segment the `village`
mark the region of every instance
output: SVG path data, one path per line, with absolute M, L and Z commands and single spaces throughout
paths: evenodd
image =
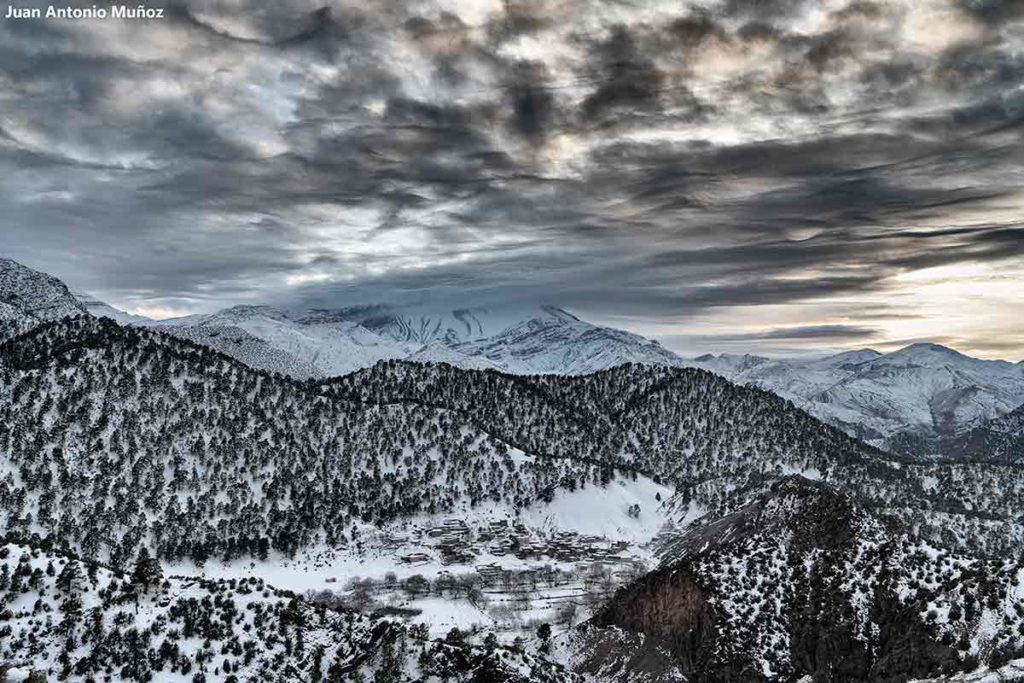
M 628 541 L 557 529 L 545 530 L 529 527 L 518 519 L 481 520 L 473 523 L 454 518 L 362 535 L 359 541 L 359 552 L 393 557 L 394 569 L 377 576 L 339 578 L 326 575 L 324 587 L 307 593 L 315 601 L 426 624 L 434 634 L 443 634 L 456 623 L 469 636 L 487 629 L 497 631 L 509 641 L 546 623 L 558 631 L 579 623 L 618 588 L 645 572 L 644 553 Z

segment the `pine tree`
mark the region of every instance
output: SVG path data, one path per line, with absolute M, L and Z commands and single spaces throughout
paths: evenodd
M 147 547 L 144 545 L 140 547 L 134 566 L 131 578 L 133 583 L 147 593 L 153 587 L 158 586 L 163 580 L 163 573 L 158 559 L 150 555 Z
M 381 663 L 374 676 L 373 683 L 397 683 L 401 680 L 401 676 L 404 656 L 404 648 L 397 648 L 394 640 L 388 638 L 384 643 L 382 649 Z
M 550 640 L 552 633 L 551 626 L 547 623 L 542 623 L 537 630 L 537 635 L 541 642 L 540 652 L 547 654 L 550 650 Z
M 70 595 L 77 594 L 81 588 L 82 576 L 81 570 L 76 559 L 69 559 L 61 571 L 56 580 L 56 587 L 66 595 Z

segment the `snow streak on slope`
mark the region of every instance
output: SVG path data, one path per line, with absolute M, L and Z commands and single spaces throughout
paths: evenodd
M 373 305 L 332 311 L 318 310 L 310 313 L 310 318 L 354 321 L 380 335 L 398 342 L 407 342 L 421 345 L 440 340 L 448 345 L 491 337 L 523 321 L 524 317 L 538 314 L 537 309 L 500 309 L 482 308 L 450 309 L 430 307 L 394 307 L 383 305 Z M 547 311 L 542 308 L 539 314 L 543 315 Z

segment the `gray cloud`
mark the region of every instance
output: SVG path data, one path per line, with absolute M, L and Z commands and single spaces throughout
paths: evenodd
M 250 300 L 341 305 L 378 298 L 451 298 L 463 301 L 545 300 L 609 316 L 631 316 L 652 329 L 749 307 L 868 299 L 900 287 L 901 277 L 927 269 L 1019 262 L 1024 251 L 1019 212 L 1024 100 L 1018 92 L 1022 16 L 1013 2 L 849 3 L 823 18 L 813 3 L 790 0 L 701 4 L 600 2 L 583 7 L 554 0 L 517 0 L 492 6 L 448 0 L 403 3 L 291 0 L 253 9 L 235 1 L 168 4 L 168 19 L 141 23 L 21 21 L 0 23 L 0 251 L 129 307 L 186 311 Z M 848 340 L 885 326 L 802 321 L 759 334 L 765 343 L 790 330 L 820 333 L 784 337 L 790 341 Z M 945 12 L 944 31 L 916 32 L 932 10 Z
M 878 329 L 856 325 L 812 325 L 772 329 L 755 335 L 758 339 L 778 340 L 799 339 L 821 340 L 844 339 L 869 339 L 877 335 Z

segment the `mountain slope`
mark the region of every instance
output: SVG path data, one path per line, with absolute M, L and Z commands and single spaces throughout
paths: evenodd
M 76 299 L 89 313 L 95 317 L 107 317 L 123 325 L 140 324 L 144 324 L 151 321 L 151 319 L 141 315 L 131 314 L 116 308 L 104 302 L 89 294 L 80 292 L 74 292 L 73 295 Z
M 754 385 L 780 394 L 817 417 L 881 447 L 914 456 L 943 454 L 944 443 L 974 426 L 1009 412 L 1024 402 L 1024 367 L 1006 362 L 977 360 L 936 344 L 916 344 L 885 355 L 869 350 L 851 352 L 823 359 L 807 360 L 772 360 L 754 357 L 719 356 L 696 359 L 693 364 L 719 373 L 737 382 Z
M 306 681 L 372 680 L 404 683 L 433 675 L 456 681 L 488 680 L 497 683 L 569 683 L 577 677 L 538 653 L 497 646 L 486 648 L 455 639 L 430 642 L 422 630 L 412 629 L 397 620 L 355 612 L 279 590 L 257 578 L 214 581 L 191 577 L 160 578 L 159 565 L 138 562 L 132 572 L 122 572 L 28 542 L 9 539 L 0 545 L 0 610 L 3 622 L 0 655 L 5 680 L 24 680 L 32 672 L 52 680 L 90 681 L 113 675 L 119 681 L 181 680 Z
M 783 399 L 762 390 L 738 386 L 703 370 L 628 365 L 588 376 L 521 376 L 392 362 L 320 384 L 327 395 L 363 404 L 431 406 L 464 416 L 499 438 L 528 452 L 640 472 L 678 487 L 680 516 L 720 507 L 728 499 L 728 491 L 798 473 L 827 481 L 869 502 L 886 515 L 916 525 L 935 543 L 955 547 L 966 545 L 998 552 L 1024 542 L 1024 528 L 1017 519 L 1020 496 L 1024 496 L 1024 470 L 977 463 L 920 463 L 888 456 L 811 417 Z
M 542 307 L 541 312 L 516 323 L 496 334 L 486 338 L 466 341 L 454 345 L 454 349 L 468 356 L 480 356 L 507 372 L 523 374 L 550 374 L 573 375 L 590 373 L 629 363 L 649 365 L 677 366 L 682 364 L 680 358 L 656 342 L 625 331 L 593 325 L 554 307 Z
M 944 444 L 944 450 L 954 456 L 975 459 L 987 459 L 995 462 L 1012 463 L 1024 463 L 1024 404 L 1010 413 L 982 424 Z
M 0 341 L 29 330 L 41 324 L 68 316 L 87 315 L 85 307 L 80 304 L 61 281 L 56 278 L 28 268 L 10 259 L 0 258 Z
M 379 360 L 406 356 L 416 348 L 383 338 L 351 321 L 326 320 L 321 317 L 309 317 L 297 320 L 281 311 L 265 306 L 237 306 L 212 314 L 148 322 L 144 325 L 208 346 L 233 357 L 252 367 L 302 379 L 340 375 L 371 365 Z
M 564 460 L 512 459 L 507 445 L 453 412 L 427 406 L 362 406 L 317 395 L 300 384 L 251 369 L 209 349 L 147 330 L 121 327 L 106 320 L 78 319 L 47 326 L 0 347 L 0 472 L 0 516 L 6 529 L 53 534 L 87 554 L 121 562 L 141 540 L 151 543 L 164 558 L 263 555 L 272 550 L 287 553 L 322 542 L 335 547 L 351 542 L 355 523 L 376 523 L 422 512 L 442 513 L 490 502 L 523 507 L 571 482 L 600 479 L 596 465 Z
M 493 368 L 519 374 L 581 374 L 629 363 L 680 365 L 680 358 L 657 343 L 623 331 L 593 325 L 551 306 L 492 311 L 487 309 L 432 310 L 375 306 L 287 314 L 265 306 L 237 306 L 214 314 L 143 323 L 215 348 L 258 368 L 302 378 L 337 376 L 370 366 L 380 360 L 397 359 L 446 363 L 470 369 Z
M 990 549 L 1017 547 L 1023 532 L 1016 513 L 1024 488 L 1021 471 L 977 464 L 915 464 L 893 460 L 820 423 L 772 394 L 735 385 L 700 370 L 626 366 L 594 375 L 526 377 L 393 361 L 325 384 L 300 383 L 253 370 L 211 350 L 147 330 L 122 327 L 105 320 L 79 319 L 47 326 L 0 346 L 0 461 L 6 474 L 0 482 L 0 511 L 7 529 L 55 534 L 88 555 L 122 559 L 146 540 L 167 558 L 285 554 L 318 544 L 339 545 L 353 542 L 353 526 L 501 503 L 520 509 L 586 483 L 606 484 L 623 473 L 638 472 L 679 488 L 679 510 L 713 509 L 723 504 L 728 490 L 799 471 L 855 492 L 895 518 L 915 521 L 937 543 Z
M 967 554 L 941 552 L 901 527 L 881 522 L 871 511 L 828 485 L 793 477 L 748 495 L 739 507 L 695 521 L 683 538 L 668 551 L 665 566 L 620 591 L 575 639 L 577 667 L 616 682 L 668 680 L 672 669 L 689 680 L 730 681 L 799 680 L 898 681 L 974 669 L 980 661 L 997 666 L 1024 654 L 1024 563 L 1019 559 L 985 559 Z M 659 661 L 659 674 L 644 677 L 643 667 L 624 663 Z M 609 639 L 624 643 L 621 647 L 609 647 Z

